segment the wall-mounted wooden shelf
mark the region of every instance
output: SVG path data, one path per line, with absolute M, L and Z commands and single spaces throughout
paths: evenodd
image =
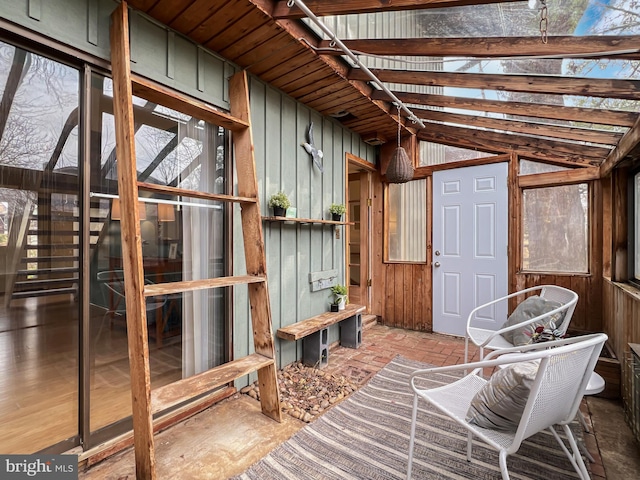
M 319 219 L 288 217 L 264 216 L 262 218 L 263 221 L 288 223 L 289 222 L 293 223 L 308 224 L 318 224 L 341 225 L 353 225 L 353 222 L 338 221 Z

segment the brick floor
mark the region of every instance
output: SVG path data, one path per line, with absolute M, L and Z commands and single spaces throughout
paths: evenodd
M 365 329 L 361 346 L 357 349 L 352 349 L 336 346 L 330 350 L 329 361 L 325 371 L 352 377 L 352 380 L 363 384 L 398 354 L 410 359 L 439 366 L 463 363 L 464 359 L 464 339 L 444 335 L 406 330 L 375 324 Z M 584 432 L 584 444 L 595 461 L 589 465 L 592 480 L 606 480 L 606 475 L 598 447 L 597 440 L 591 427 L 589 433 Z M 585 399 L 580 407 L 589 425 L 590 417 Z M 470 350 L 470 361 L 479 360 L 479 350 L 474 347 Z M 353 372 L 359 372 L 358 378 L 353 378 Z

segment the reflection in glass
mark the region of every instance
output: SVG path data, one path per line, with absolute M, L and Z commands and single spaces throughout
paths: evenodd
M 77 70 L 49 59 L 0 42 L 0 96 L 7 105 L 0 113 L 0 254 L 3 278 L 2 286 L 3 300 L 0 309 L 0 422 L 3 434 L 0 438 L 0 452 L 7 454 L 22 454 L 35 452 L 78 435 L 78 363 L 79 233 L 78 130 L 79 74 Z
M 95 138 L 101 138 L 101 150 L 91 158 L 92 215 L 100 218 L 103 226 L 91 262 L 91 296 L 95 314 L 92 319 L 92 337 L 95 359 L 92 366 L 91 401 L 91 430 L 95 431 L 131 415 L 129 375 L 126 336 L 126 303 L 122 291 L 123 270 L 117 178 L 118 163 L 115 157 L 113 116 L 106 111 L 97 113 L 91 121 Z M 139 189 L 140 226 L 145 284 L 150 284 L 211 278 L 225 275 L 225 205 L 220 202 L 154 193 Z M 141 182 L 209 193 L 226 193 L 227 134 L 224 129 L 140 98 L 134 98 L 134 115 L 137 128 L 135 138 L 138 178 Z M 209 289 L 146 298 L 152 390 L 209 369 L 226 361 L 227 353 L 224 289 Z M 95 75 L 93 79 L 93 95 L 111 102 L 112 86 L 111 80 Z

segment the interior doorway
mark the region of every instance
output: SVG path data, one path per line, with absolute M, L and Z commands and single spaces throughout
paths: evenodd
M 347 153 L 347 177 L 346 194 L 347 204 L 346 253 L 346 273 L 348 281 L 349 301 L 355 304 L 364 305 L 367 312 L 370 312 L 372 283 L 371 264 L 371 242 L 372 220 L 371 206 L 372 174 L 374 166 L 364 160 Z
M 508 258 L 507 251 L 508 229 L 508 194 L 507 185 L 508 163 L 497 163 L 486 165 L 469 167 L 433 172 L 433 332 L 464 336 L 468 314 L 476 306 L 508 294 Z M 487 328 L 506 317 L 506 304 L 482 312 Z

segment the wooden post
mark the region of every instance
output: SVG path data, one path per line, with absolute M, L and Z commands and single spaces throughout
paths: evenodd
M 119 195 L 122 206 L 121 223 L 122 252 L 125 283 L 127 332 L 130 368 L 136 473 L 136 479 L 152 480 L 156 478 L 154 444 L 150 393 L 151 389 L 145 301 L 143 292 L 144 284 L 139 211 L 137 207 L 138 196 L 131 80 L 127 3 L 123 1 L 112 13 L 111 38 L 111 57 L 113 76 L 113 91 Z
M 274 338 L 272 328 L 270 305 L 267 282 L 248 284 L 255 352 L 270 358 L 275 358 Z M 252 203 L 241 203 L 241 210 L 247 275 L 266 276 L 266 266 L 261 214 L 259 201 Z M 235 148 L 239 196 L 258 199 L 258 189 L 251 127 L 233 132 L 233 140 Z M 262 413 L 281 423 L 281 416 L 276 367 L 275 363 L 258 370 Z M 233 76 L 230 80 L 229 90 L 231 110 L 232 115 L 250 124 L 250 113 L 247 74 L 242 71 Z

